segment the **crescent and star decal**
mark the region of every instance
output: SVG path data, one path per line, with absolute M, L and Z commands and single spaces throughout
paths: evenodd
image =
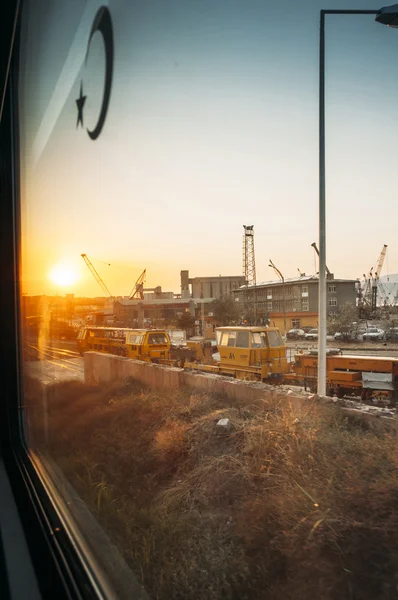
M 98 31 L 102 36 L 104 44 L 105 54 L 105 72 L 104 89 L 100 113 L 96 125 L 92 130 L 86 129 L 89 136 L 92 140 L 96 140 L 99 136 L 102 130 L 106 117 L 111 93 L 113 70 L 114 44 L 113 41 L 113 28 L 110 13 L 107 7 L 102 6 L 97 12 L 93 23 L 91 29 L 86 52 L 85 65 L 87 62 L 91 40 L 94 34 Z M 80 82 L 80 95 L 76 102 L 78 113 L 77 118 L 76 129 L 80 124 L 83 128 L 83 111 L 87 96 L 83 94 L 83 81 Z

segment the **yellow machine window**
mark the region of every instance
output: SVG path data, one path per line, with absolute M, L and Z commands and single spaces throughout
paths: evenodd
M 143 336 L 141 335 L 136 335 L 132 334 L 129 338 L 129 343 L 132 344 L 136 345 L 140 345 L 142 344 Z
M 228 337 L 228 341 L 227 345 L 230 347 L 235 347 L 236 343 L 236 332 L 234 331 L 230 331 Z
M 218 344 L 221 346 L 227 346 L 228 344 L 229 332 L 222 332 L 219 341 L 218 339 Z M 218 331 L 217 333 L 219 333 Z
M 249 331 L 239 331 L 238 333 L 237 331 L 236 343 L 236 347 L 244 348 L 248 348 L 250 339 L 249 336 Z
M 283 346 L 283 341 L 279 332 L 280 331 L 268 331 L 267 333 L 270 347 L 276 347 Z
M 252 335 L 252 348 L 260 348 L 267 347 L 267 341 L 265 332 L 253 332 Z
M 156 334 L 150 334 L 148 339 L 148 343 L 151 344 L 167 344 L 167 339 L 165 334 L 158 333 Z

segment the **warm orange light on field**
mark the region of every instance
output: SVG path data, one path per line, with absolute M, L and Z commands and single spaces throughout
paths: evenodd
M 79 280 L 79 275 L 77 271 L 72 267 L 68 265 L 62 264 L 57 264 L 51 271 L 49 275 L 50 280 L 54 283 L 59 286 L 66 287 L 74 284 Z

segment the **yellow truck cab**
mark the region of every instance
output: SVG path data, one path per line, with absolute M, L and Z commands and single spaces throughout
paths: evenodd
M 128 330 L 126 337 L 126 347 L 127 357 L 148 362 L 160 362 L 167 363 L 170 358 L 170 348 L 171 344 L 169 336 L 165 330 L 157 329 L 137 329 L 133 330 Z
M 229 326 L 216 328 L 217 344 L 220 356 L 219 369 L 221 373 L 230 374 L 240 378 L 263 380 L 275 379 L 280 380 L 289 370 L 286 353 L 286 347 L 278 328 L 260 326 Z

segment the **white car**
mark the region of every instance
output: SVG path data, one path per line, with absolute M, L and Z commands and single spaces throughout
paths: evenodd
M 332 338 L 336 341 L 344 341 L 348 342 L 353 341 L 358 339 L 358 333 L 355 331 L 347 331 L 343 332 L 336 332 Z
M 363 335 L 363 340 L 366 341 L 377 341 L 384 340 L 386 336 L 385 331 L 381 329 L 374 327 L 369 327 Z
M 312 329 L 307 333 L 305 335 L 305 339 L 308 340 L 317 340 L 318 338 L 318 330 L 316 329 Z

